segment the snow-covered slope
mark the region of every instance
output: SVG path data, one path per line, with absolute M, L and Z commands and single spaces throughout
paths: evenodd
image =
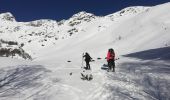
M 169 64 L 170 56 L 170 19 L 169 21 L 170 15 L 168 9 L 170 9 L 170 3 L 164 4 L 152 7 L 129 7 L 117 12 L 116 13 L 101 17 L 85 12 L 81 12 L 72 16 L 70 19 L 57 22 L 53 20 L 46 20 L 46 19 L 29 22 L 17 22 L 10 13 L 0 14 L 0 39 L 16 41 L 21 44 L 24 43 L 23 49 L 34 57 L 32 62 L 2 57 L 0 57 L 0 63 L 2 64 L 0 67 L 0 99 L 5 100 L 57 100 L 55 99 L 64 100 L 135 100 L 169 100 L 170 88 L 169 83 L 170 85 L 170 62 Z M 120 58 L 116 62 L 116 72 L 114 73 L 105 71 L 100 68 L 103 64 L 106 64 L 105 56 L 109 48 L 114 48 L 116 54 L 116 58 Z M 85 66 L 84 62 L 82 62 L 82 53 L 89 52 L 92 57 L 95 61 L 91 63 L 92 71 L 84 71 L 81 67 Z M 92 74 L 93 78 L 91 81 L 83 80 L 81 78 L 81 73 L 86 74 Z
M 165 5 L 156 6 L 146 10 L 136 15 L 128 15 L 120 17 L 119 20 L 111 21 L 107 19 L 108 17 L 104 18 L 100 18 L 97 20 L 95 20 L 90 23 L 83 26 L 85 31 L 82 31 L 70 38 L 65 41 L 65 40 L 60 42 L 56 42 L 56 45 L 60 45 L 60 47 L 53 47 L 56 49 L 52 49 L 48 52 L 43 52 L 44 56 L 43 58 L 48 55 L 49 58 L 54 59 L 54 58 L 67 59 L 71 57 L 78 57 L 75 59 L 81 58 L 81 54 L 86 51 L 92 53 L 93 56 L 98 57 L 105 57 L 108 48 L 112 47 L 115 49 L 117 56 L 139 51 L 155 48 L 165 47 L 170 45 L 169 26 L 170 26 L 168 17 L 170 16 L 167 9 L 169 8 L 169 4 L 165 4 Z M 61 54 L 57 56 L 54 55 L 55 54 L 57 55 L 57 53 Z M 44 51 L 48 51 L 46 47 Z M 68 55 L 66 56 L 63 57 L 63 55 Z M 71 55 L 74 54 L 74 56 Z
M 45 19 L 28 22 L 16 22 L 14 16 L 8 12 L 9 13 L 6 13 L 0 14 L 0 35 L 2 39 L 10 41 L 16 41 L 20 43 L 24 43 L 24 48 L 30 52 L 32 56 L 36 56 L 37 52 L 39 52 L 39 50 L 50 46 L 53 45 L 56 47 L 56 43 L 61 40 L 70 38 L 72 36 L 76 36 L 76 34 L 88 34 L 88 33 L 92 35 L 106 29 L 108 27 L 113 23 L 113 19 L 118 19 L 130 15 L 128 16 L 133 16 L 137 14 L 138 13 L 144 12 L 149 8 L 141 7 L 131 7 L 124 9 L 121 11 L 114 14 L 102 17 L 99 17 L 89 13 L 85 12 L 81 12 L 74 15 L 69 19 L 58 22 L 54 20 Z M 35 47 L 36 45 L 36 48 L 32 48 Z M 33 49 L 28 49 L 31 48 Z

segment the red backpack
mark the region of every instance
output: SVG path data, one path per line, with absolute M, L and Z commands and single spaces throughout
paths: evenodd
M 115 54 L 113 49 L 111 50 L 110 48 L 107 54 L 107 61 L 112 60 L 116 59 L 115 58 Z

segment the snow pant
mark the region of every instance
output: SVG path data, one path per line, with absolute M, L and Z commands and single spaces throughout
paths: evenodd
M 91 61 L 86 61 L 86 69 L 91 69 L 90 66 L 89 62 Z
M 114 73 L 115 69 L 115 61 L 111 59 L 111 60 L 108 61 L 108 67 L 110 71 L 111 69 Z

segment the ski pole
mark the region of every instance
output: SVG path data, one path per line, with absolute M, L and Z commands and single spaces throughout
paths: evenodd
M 84 58 L 83 60 L 84 52 L 82 55 L 82 69 L 83 67 L 83 62 Z

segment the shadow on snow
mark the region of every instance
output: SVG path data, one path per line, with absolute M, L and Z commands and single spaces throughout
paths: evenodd
M 40 83 L 46 73 L 50 71 L 48 70 L 42 66 L 40 65 L 21 65 L 19 66 L 15 66 L 7 68 L 1 69 L 0 70 L 0 97 L 5 97 L 14 96 L 24 91 L 27 91 L 27 89 L 32 89 L 36 87 L 39 87 L 43 84 L 41 83 Z
M 153 97 L 160 100 L 169 100 L 170 98 L 170 96 L 167 94 L 170 94 L 170 81 L 168 77 L 170 74 L 170 66 L 169 64 L 165 64 L 164 62 L 151 61 L 149 62 L 127 62 L 120 65 L 125 67 L 124 68 L 119 70 L 122 72 L 122 71 L 130 74 L 133 76 L 137 77 L 132 80 L 137 84 L 138 84 L 144 88 L 144 92 L 147 93 Z
M 123 99 L 130 100 L 143 100 L 144 98 L 148 100 L 170 100 L 170 77 L 169 79 L 170 73 L 170 62 L 169 64 L 170 56 L 170 47 L 166 47 L 162 48 L 152 49 L 148 50 L 124 55 L 125 57 L 129 57 L 141 59 L 141 60 L 132 60 L 124 62 L 120 64 L 115 68 L 118 69 L 117 73 L 107 75 L 111 82 L 106 84 L 105 87 L 107 91 L 111 91 L 108 93 L 111 93 L 108 98 L 109 99 L 114 99 L 125 100 Z M 114 83 L 115 84 L 110 84 L 110 83 Z M 129 88 L 129 86 L 131 87 L 133 88 Z M 134 89 L 137 88 L 136 90 Z
M 149 50 L 138 52 L 125 55 L 123 56 L 127 57 L 131 57 L 140 59 L 145 60 L 152 60 L 156 59 L 161 60 L 170 60 L 170 47 L 165 47 L 163 48 L 151 49 Z

